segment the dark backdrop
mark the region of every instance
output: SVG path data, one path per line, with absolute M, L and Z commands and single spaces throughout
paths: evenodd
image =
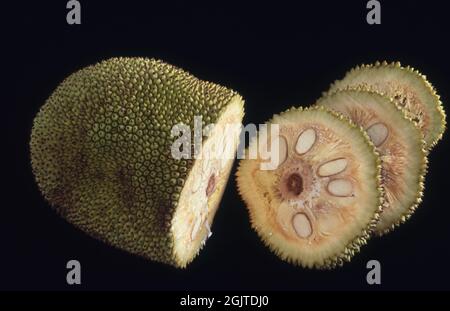
M 237 194 L 234 178 L 230 179 L 212 229 L 214 234 L 202 252 L 186 270 L 179 270 L 162 264 L 154 263 L 108 246 L 87 236 L 58 217 L 49 207 L 40 194 L 31 174 L 28 143 L 33 117 L 49 95 L 64 78 L 77 69 L 113 56 L 135 56 L 156 57 L 183 68 L 200 78 L 223 84 L 241 93 L 246 101 L 245 122 L 260 123 L 292 105 L 310 105 L 336 79 L 342 77 L 346 70 L 358 64 L 378 60 L 398 60 L 418 68 L 427 75 L 437 88 L 447 109 L 450 100 L 449 25 L 445 1 L 382 1 L 382 25 L 371 26 L 366 23 L 366 1 L 296 1 L 297 5 L 275 1 L 271 3 L 225 3 L 194 4 L 188 1 L 163 4 L 150 1 L 82 1 L 82 25 L 66 25 L 66 1 L 21 1 L 17 4 L 2 3 L 2 75 L 4 79 L 1 108 L 1 124 L 7 145 L 0 150 L 5 158 L 0 216 L 0 289 L 268 289 L 273 290 L 340 289 L 449 289 L 450 271 L 450 207 L 448 202 L 449 150 L 448 134 L 432 152 L 423 203 L 411 220 L 386 237 L 373 239 L 350 263 L 335 271 L 318 271 L 299 268 L 281 261 L 266 248 L 251 229 L 245 207 Z M 66 262 L 71 259 L 80 260 L 82 268 L 82 286 L 66 286 Z M 382 266 L 382 286 L 369 286 L 366 282 L 366 261 L 378 259 Z

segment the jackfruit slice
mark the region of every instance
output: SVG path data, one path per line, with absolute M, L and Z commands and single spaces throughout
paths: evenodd
M 382 185 L 385 191 L 385 203 L 375 230 L 378 235 L 386 233 L 410 217 L 421 201 L 423 188 L 423 183 L 427 165 L 426 153 L 423 148 L 424 144 L 421 133 L 411 120 L 406 117 L 405 113 L 394 105 L 389 98 L 373 92 L 358 90 L 346 90 L 337 92 L 322 98 L 317 103 L 344 115 L 348 117 L 355 123 L 365 129 L 367 133 L 376 147 L 381 159 L 382 173 Z
M 113 58 L 83 69 L 67 77 L 48 99 L 35 118 L 30 141 L 32 166 L 38 186 L 45 197 L 62 217 L 87 233 L 116 247 L 152 260 L 168 263 L 178 267 L 185 267 L 195 256 L 210 233 L 209 229 L 228 179 L 238 142 L 243 111 L 243 100 L 237 93 L 224 87 L 198 79 L 182 70 L 158 60 L 139 58 Z M 187 132 L 197 139 L 203 134 L 192 133 L 196 116 L 201 117 L 204 125 L 214 123 L 209 136 L 203 140 L 199 158 L 176 159 L 172 155 L 172 146 L 181 133 L 171 131 L 174 126 L 181 123 L 190 127 Z M 182 151 L 190 151 L 192 142 L 188 141 L 188 148 Z
M 343 117 L 326 110 L 322 107 L 304 109 L 291 109 L 273 117 L 268 123 L 268 127 L 278 126 L 280 132 L 262 131 L 251 141 L 244 160 L 240 161 L 237 173 L 237 183 L 240 195 L 246 203 L 250 216 L 252 226 L 267 246 L 283 260 L 306 267 L 331 268 L 338 266 L 349 260 L 366 242 L 378 218 L 378 214 L 381 210 L 382 194 L 380 171 L 380 160 L 373 145 L 366 134 L 359 128 Z M 266 148 L 272 155 L 269 166 L 267 159 Z
M 446 127 L 446 116 L 440 99 L 431 83 L 418 71 L 410 67 L 402 67 L 399 62 L 391 63 L 384 62 L 367 65 L 362 65 L 352 69 L 347 73 L 343 79 L 335 82 L 330 88 L 329 92 L 334 92 L 341 89 L 350 88 L 361 86 L 370 90 L 378 92 L 392 99 L 397 105 L 403 109 L 408 117 L 412 119 L 421 130 L 424 137 L 426 150 L 430 149 L 441 139 Z

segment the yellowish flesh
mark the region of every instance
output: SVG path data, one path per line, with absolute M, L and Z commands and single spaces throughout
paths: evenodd
M 367 138 L 358 128 L 350 126 L 348 122 L 322 109 L 292 110 L 275 116 L 270 124 L 279 124 L 280 134 L 287 142 L 288 155 L 286 161 L 274 170 L 261 170 L 262 158 L 241 160 L 237 176 L 238 188 L 249 210 L 252 225 L 267 245 L 283 259 L 307 267 L 326 267 L 347 259 L 356 247 L 362 244 L 375 219 L 380 207 L 379 172 L 378 158 Z M 249 154 L 256 146 L 256 139 L 249 145 Z
M 334 83 L 329 90 L 330 93 L 349 88 L 361 87 L 367 89 L 378 92 L 392 99 L 396 105 L 404 111 L 408 118 L 412 119 L 421 131 L 425 141 L 425 149 L 429 149 L 433 146 L 441 139 L 446 127 L 446 115 L 439 97 L 434 88 L 426 78 L 416 70 L 410 67 L 402 67 L 400 63 L 378 62 L 372 65 L 363 65 L 350 70 L 343 79 Z
M 377 234 L 382 234 L 402 222 L 404 217 L 412 213 L 421 199 L 423 187 L 423 180 L 426 169 L 426 158 L 421 133 L 411 120 L 407 119 L 402 111 L 393 105 L 389 99 L 379 94 L 371 92 L 354 90 L 347 90 L 335 93 L 321 99 L 318 104 L 334 110 L 352 119 L 352 121 L 364 128 L 376 147 L 381 157 L 383 184 L 386 201 L 376 228 Z
M 181 193 L 177 209 L 172 220 L 172 231 L 174 242 L 174 255 L 179 265 L 185 267 L 196 255 L 210 234 L 210 227 L 224 191 L 232 166 L 239 141 L 240 126 L 243 116 L 242 100 L 238 96 L 226 109 L 215 125 L 209 137 L 204 140 L 200 157 L 195 162 Z

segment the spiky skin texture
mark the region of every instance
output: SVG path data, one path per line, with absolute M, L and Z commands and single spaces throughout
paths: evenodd
M 376 225 L 383 202 L 383 190 L 381 186 L 381 169 L 380 160 L 374 146 L 365 132 L 345 117 L 323 107 L 293 108 L 274 116 L 267 125 L 279 124 L 281 136 L 287 137 L 287 157 L 274 171 L 260 171 L 261 158 L 251 159 L 252 150 L 265 141 L 260 135 L 252 140 L 246 152 L 246 158 L 240 161 L 238 170 L 236 174 L 239 193 L 245 202 L 249 212 L 252 226 L 267 247 L 282 259 L 293 264 L 309 268 L 330 269 L 342 265 L 353 257 L 367 241 Z M 286 205 L 290 214 L 304 211 L 314 223 L 311 228 L 314 232 L 305 238 L 293 234 L 289 222 L 280 222 L 279 213 L 284 218 Z M 291 172 L 292 165 L 302 167 L 297 170 L 303 179 L 302 192 L 286 199 L 281 188 L 284 172 Z M 336 197 L 325 190 L 329 182 L 340 178 L 352 178 L 354 185 L 354 194 L 341 198 Z M 323 163 L 340 156 L 352 159 L 346 170 L 329 177 L 321 177 L 318 173 Z M 306 130 L 315 128 L 316 133 L 314 145 L 301 155 L 297 154 L 296 143 L 291 140 L 292 137 L 300 137 Z M 329 222 L 330 233 L 322 232 L 323 224 Z M 298 204 L 295 212 L 291 211 L 291 204 L 297 200 Z
M 178 266 L 185 266 L 192 258 L 185 261 L 174 256 L 173 249 L 174 241 L 171 232 L 172 219 L 184 184 L 195 160 L 176 160 L 171 155 L 171 146 L 175 139 L 171 135 L 171 129 L 175 124 L 184 123 L 193 128 L 194 116 L 202 116 L 204 124 L 214 123 L 231 101 L 240 96 L 233 91 L 221 86 L 195 78 L 187 72 L 158 60 L 139 58 L 113 58 L 83 69 L 71 75 L 62 82 L 48 99 L 35 118 L 31 136 L 31 156 L 33 172 L 41 192 L 61 216 L 90 235 L 121 249 L 154 260 Z
M 356 124 L 360 126 L 370 134 L 370 128 L 377 124 L 383 124 L 387 130 L 385 139 L 376 146 L 381 159 L 382 171 L 382 185 L 385 190 L 385 203 L 380 218 L 374 231 L 378 236 L 389 232 L 402 223 L 411 216 L 421 201 L 424 187 L 424 178 L 427 168 L 427 161 L 423 138 L 420 131 L 411 119 L 407 117 L 406 113 L 395 105 L 390 99 L 378 93 L 369 91 L 363 87 L 354 88 L 327 94 L 318 101 L 316 105 L 322 105 L 348 117 Z
M 423 74 L 410 66 L 404 67 L 398 62 L 389 63 L 384 61 L 371 64 L 358 66 L 348 71 L 343 79 L 335 81 L 331 86 L 329 92 L 331 93 L 341 89 L 351 88 L 362 86 L 368 89 L 382 94 L 392 99 L 394 103 L 404 111 L 408 117 L 412 119 L 421 130 L 425 141 L 425 148 L 428 152 L 442 137 L 446 127 L 446 116 L 440 98 L 435 89 Z

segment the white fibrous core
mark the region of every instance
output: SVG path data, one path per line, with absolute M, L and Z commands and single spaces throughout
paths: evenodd
M 200 248 L 212 234 L 211 229 L 212 220 L 217 209 L 229 176 L 238 145 L 243 114 L 241 97 L 236 97 L 224 111 L 217 122 L 213 127 L 208 136 L 203 138 L 203 144 L 186 181 L 180 196 L 178 207 L 172 221 L 172 230 L 174 238 L 174 248 L 175 258 L 184 264 L 190 261 L 197 253 Z

